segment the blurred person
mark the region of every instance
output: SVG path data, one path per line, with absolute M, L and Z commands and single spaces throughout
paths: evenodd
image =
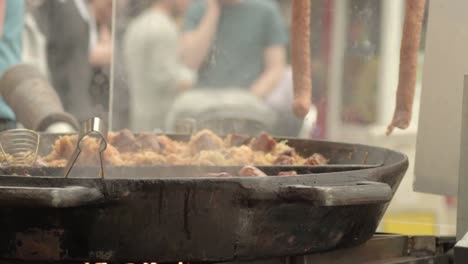
M 107 79 L 99 77 L 96 81 L 96 68 L 110 65 L 112 54 L 112 46 L 110 34 L 110 24 L 112 12 L 112 0 L 63 0 L 51 1 L 47 0 L 42 2 L 36 9 L 35 17 L 41 31 L 46 39 L 47 62 L 51 83 L 58 93 L 66 110 L 80 120 L 88 119 L 93 116 L 98 116 L 107 120 L 107 110 L 105 106 L 108 102 L 108 88 L 97 92 L 93 83 L 106 83 Z
M 10 67 L 21 62 L 22 42 L 22 37 L 24 25 L 24 1 L 20 0 L 0 0 L 0 76 Z M 5 101 L 0 96 L 0 130 L 12 129 L 16 127 L 15 114 Z
M 183 41 L 183 57 L 186 64 L 198 73 L 199 80 L 197 86 L 204 88 L 215 88 L 219 89 L 236 87 L 250 90 L 255 95 L 261 98 L 267 97 L 279 82 L 285 69 L 286 46 L 288 41 L 285 25 L 276 1 L 270 0 L 208 0 L 204 1 L 194 1 L 185 15 Z
M 184 12 L 189 2 L 188 0 L 156 0 L 151 2 L 150 7 L 131 22 L 126 33 L 124 43 L 125 56 L 130 83 L 130 121 L 132 129 L 142 131 L 151 131 L 155 129 L 164 127 L 166 115 L 178 92 L 186 90 L 193 84 L 195 77 L 194 73 L 182 64 L 179 58 L 179 33 L 175 18 Z
M 44 76 L 48 76 L 47 60 L 46 55 L 46 41 L 44 35 L 42 34 L 34 17 L 34 10 L 45 0 L 25 0 L 24 28 L 23 33 L 22 62 L 36 66 L 39 70 Z
M 95 20 L 90 22 L 91 47 L 89 55 L 89 59 L 92 69 L 92 73 L 91 82 L 89 90 L 92 100 L 92 104 L 95 105 L 95 111 L 102 113 L 109 112 L 110 88 L 110 66 L 112 62 L 113 50 L 113 42 L 111 29 L 112 25 L 112 16 L 113 0 L 88 0 L 89 7 L 91 14 L 90 18 Z
M 89 23 L 90 45 L 89 62 L 94 66 L 109 66 L 112 58 L 112 38 L 111 34 L 112 12 L 112 0 L 88 0 L 89 7 Z M 83 15 L 84 18 L 86 15 Z

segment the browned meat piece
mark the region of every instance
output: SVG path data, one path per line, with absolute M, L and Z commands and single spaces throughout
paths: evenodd
M 387 129 L 387 135 L 390 135 L 395 127 L 402 129 L 406 129 L 409 125 L 411 120 L 414 94 L 416 84 L 419 48 L 422 26 L 424 15 L 426 0 L 406 0 L 405 15 L 402 40 L 401 39 L 400 60 L 399 79 L 397 91 L 395 112 L 391 123 Z
M 280 152 L 280 156 L 287 156 L 291 157 L 296 156 L 296 152 L 295 149 L 291 149 L 284 151 L 281 153 Z
M 228 173 L 224 172 L 220 172 L 222 173 L 209 173 L 208 172 L 207 177 L 232 177 L 232 175 Z
M 275 160 L 274 165 L 290 165 L 294 164 L 294 160 L 291 156 L 285 155 L 281 155 Z
M 320 154 L 316 153 L 315 153 L 309 157 L 305 162 L 304 165 L 323 165 L 328 163 L 328 161 L 325 157 Z
M 122 153 L 136 151 L 138 150 L 138 146 L 136 144 L 136 140 L 135 136 L 131 131 L 127 129 L 124 129 L 119 132 L 113 137 L 111 142 L 108 143 L 112 144 L 115 147 Z
M 252 177 L 263 176 L 267 176 L 264 172 L 257 168 L 252 166 L 244 166 L 239 172 L 239 176 L 244 177 Z
M 296 176 L 297 174 L 297 172 L 293 170 L 291 171 L 283 171 L 278 173 L 278 176 Z
M 292 15 L 291 38 L 291 57 L 293 73 L 294 95 L 294 101 L 293 108 L 295 115 L 301 118 L 306 116 L 310 108 L 312 97 L 312 82 L 311 59 L 310 34 L 310 26 L 311 0 L 293 0 L 292 3 Z
M 189 143 L 191 153 L 196 154 L 204 150 L 215 150 L 219 149 L 223 147 L 223 140 L 216 135 L 212 132 L 208 130 L 202 130 L 194 136 L 192 138 Z
M 164 135 L 161 135 L 157 137 L 157 138 L 162 150 L 163 150 L 165 154 L 169 154 L 180 153 L 177 142 L 171 139 Z
M 139 134 L 136 138 L 136 143 L 137 147 L 141 150 L 149 151 L 158 152 L 161 150 L 161 146 L 159 140 L 158 141 L 158 136 L 150 133 L 141 133 L 143 134 Z
M 263 132 L 256 138 L 252 141 L 251 146 L 252 150 L 257 151 L 269 152 L 273 150 L 274 149 L 276 145 L 276 141 L 269 135 L 267 133 Z
M 244 135 L 232 134 L 230 134 L 227 141 L 229 146 L 239 146 L 248 144 L 249 137 Z

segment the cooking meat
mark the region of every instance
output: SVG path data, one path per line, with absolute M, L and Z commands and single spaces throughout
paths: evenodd
M 81 153 L 77 161 L 77 165 L 87 165 L 96 166 L 99 164 L 99 160 L 100 140 L 96 138 L 92 137 L 85 137 L 80 141 L 81 149 Z M 106 150 L 104 151 L 102 156 L 104 164 L 111 165 L 122 166 L 123 162 L 120 156 L 120 152 L 112 145 L 108 144 Z M 76 142 L 76 137 L 74 141 Z M 66 158 L 69 159 L 69 157 Z
M 296 176 L 297 174 L 297 172 L 293 170 L 289 171 L 282 171 L 278 173 L 278 176 Z
M 52 151 L 48 156 L 44 157 L 44 162 L 48 162 L 65 159 L 69 159 L 76 147 L 77 137 L 76 135 L 66 135 L 58 138 L 54 143 Z
M 256 156 L 254 152 L 249 146 L 243 145 L 244 146 L 236 147 L 232 147 L 226 150 L 230 153 L 226 156 L 231 160 L 231 164 L 228 165 L 250 164 L 252 163 Z
M 114 135 L 116 136 L 110 137 L 109 138 L 109 143 L 114 146 L 121 152 L 127 152 L 136 151 L 138 148 L 136 141 L 135 135 L 131 131 L 127 129 L 124 129 L 119 132 Z
M 196 165 L 205 166 L 214 166 L 217 164 L 226 164 L 227 162 L 224 154 L 220 151 L 202 151 L 197 155 L 195 155 L 192 159 L 192 164 Z
M 140 133 L 136 138 L 136 144 L 140 150 L 147 151 L 159 152 L 161 150 L 161 146 L 158 139 L 158 136 L 150 133 Z
M 167 136 L 162 135 L 157 137 L 159 143 L 161 147 L 163 153 L 167 155 L 184 152 L 186 148 L 182 146 L 182 144 L 167 137 Z
M 77 135 L 67 135 L 59 138 L 55 141 L 52 152 L 41 160 L 45 161 L 49 166 L 58 167 L 65 166 L 74 151 L 76 147 L 77 139 Z M 91 137 L 84 137 L 81 142 L 80 146 L 81 150 L 81 154 L 76 163 L 78 165 L 90 165 L 94 166 L 99 164 L 99 156 L 100 142 L 97 138 Z M 116 148 L 110 144 L 107 144 L 107 148 L 103 153 L 103 159 L 105 164 L 109 164 L 117 166 L 122 166 L 124 163 L 120 156 L 120 152 Z
M 235 147 L 248 144 L 249 139 L 251 139 L 248 136 L 235 134 L 230 134 L 226 139 L 226 145 L 233 147 Z
M 293 74 L 294 98 L 293 108 L 295 115 L 301 118 L 306 116 L 310 108 L 312 97 L 312 76 L 311 65 L 310 28 L 311 0 L 293 0 L 292 3 L 292 15 L 291 38 L 291 57 Z
M 232 177 L 232 175 L 226 172 L 222 172 L 220 173 L 209 173 L 208 172 L 207 177 Z
M 276 165 L 292 165 L 294 164 L 294 160 L 292 156 L 285 155 L 283 154 L 276 159 L 274 163 Z
M 424 15 L 426 0 L 406 0 L 405 13 L 402 41 L 401 39 L 399 79 L 396 100 L 396 105 L 393 118 L 391 123 L 387 129 L 387 135 L 391 134 L 394 128 L 406 129 L 409 125 L 411 120 L 413 102 L 417 75 L 418 57 L 422 26 Z
M 192 154 L 195 154 L 200 152 L 204 150 L 215 150 L 220 149 L 222 148 L 224 144 L 223 140 L 213 133 L 212 131 L 208 130 L 203 130 L 198 133 L 190 140 L 189 145 Z
M 325 157 L 318 153 L 315 153 L 308 158 L 307 158 L 304 164 L 307 165 L 323 165 L 328 163 L 328 161 Z
M 107 148 L 103 154 L 104 163 L 113 166 L 141 166 L 164 165 L 188 165 L 211 166 L 235 166 L 249 164 L 260 166 L 277 165 L 320 165 L 328 162 L 322 155 L 315 154 L 307 159 L 296 153 L 293 147 L 288 146 L 286 141 L 277 142 L 265 132 L 253 140 L 231 135 L 223 139 L 208 130 L 204 130 L 193 136 L 189 142 L 177 141 L 163 135 L 143 134 L 135 135 L 130 131 L 109 132 Z M 38 158 L 46 165 L 54 167 L 64 167 L 76 147 L 77 135 L 58 137 L 53 145 L 50 154 Z M 81 143 L 82 153 L 76 165 L 95 166 L 99 164 L 99 139 L 91 137 L 85 137 Z M 132 141 L 135 146 L 128 146 Z M 230 144 L 239 145 L 234 147 Z
M 141 133 L 136 136 L 135 137 L 134 133 L 127 129 L 125 129 L 115 133 L 108 135 L 108 142 L 113 146 L 117 148 L 120 153 L 132 152 L 145 151 L 150 151 L 159 152 L 161 149 L 161 145 L 158 139 L 157 135 L 149 133 Z
M 244 166 L 239 172 L 239 176 L 244 177 L 252 177 L 267 176 L 264 172 L 257 168 L 253 166 Z
M 296 153 L 295 149 L 291 149 L 293 148 L 289 149 L 288 149 L 280 153 L 281 157 L 282 156 L 284 155 L 285 156 L 293 157 L 297 154 Z
M 269 135 L 267 133 L 263 132 L 256 138 L 252 141 L 251 146 L 254 151 L 257 151 L 270 152 L 274 149 L 276 145 L 276 141 Z
M 119 151 L 113 146 L 108 144 L 106 149 L 103 153 L 103 160 L 105 165 L 122 166 L 126 165 L 124 160 L 123 160 Z M 93 151 L 87 154 L 87 155 L 95 157 L 95 163 L 93 164 L 98 164 L 98 152 L 99 148 L 98 148 Z M 99 146 L 99 142 L 94 142 L 95 146 Z

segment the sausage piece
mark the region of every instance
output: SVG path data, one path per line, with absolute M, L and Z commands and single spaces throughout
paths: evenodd
M 296 116 L 302 118 L 306 116 L 311 105 L 312 95 L 311 57 L 310 36 L 310 24 L 311 0 L 294 0 L 292 3 L 292 17 L 291 40 L 291 55 L 294 90 L 294 95 L 293 110 Z
M 400 60 L 399 79 L 396 100 L 396 105 L 394 115 L 391 123 L 387 129 L 387 135 L 390 135 L 395 127 L 402 129 L 406 129 L 408 127 L 411 120 L 415 88 L 417 75 L 418 57 L 418 53 L 425 8 L 426 0 L 406 0 L 404 24 L 400 53 Z
M 199 132 L 194 136 L 190 139 L 189 146 L 192 154 L 196 154 L 204 150 L 212 150 L 221 149 L 223 146 L 223 140 L 216 135 L 211 131 L 206 129 Z
M 305 162 L 304 165 L 313 165 L 311 166 L 318 165 L 324 165 L 328 163 L 328 160 L 322 155 L 318 153 L 315 153 L 309 157 Z
M 277 143 L 276 142 L 271 136 L 264 132 L 263 132 L 256 138 L 251 142 L 251 146 L 252 150 L 257 151 L 262 151 L 267 153 L 268 152 L 272 151 L 275 147 Z
M 239 176 L 242 177 L 258 177 L 267 176 L 264 172 L 257 168 L 253 166 L 244 166 L 239 172 Z

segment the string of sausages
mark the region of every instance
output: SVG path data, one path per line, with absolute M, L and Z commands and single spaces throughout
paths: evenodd
M 292 3 L 292 18 L 291 41 L 291 61 L 293 74 L 294 96 L 293 110 L 296 116 L 302 118 L 306 116 L 310 108 L 312 99 L 312 87 L 311 64 L 310 30 L 311 0 L 293 0 Z
M 417 73 L 418 57 L 418 53 L 425 8 L 426 0 L 406 0 L 404 24 L 403 34 L 401 43 L 400 58 L 399 80 L 397 91 L 395 112 L 391 123 L 387 129 L 387 135 L 391 134 L 395 127 L 397 128 L 404 129 L 408 127 L 411 120 Z M 310 26 L 311 4 L 311 0 L 293 0 L 292 5 L 291 53 L 292 68 L 293 72 L 294 96 L 293 110 L 297 117 L 303 117 L 307 114 L 311 105 L 312 97 L 311 56 L 310 39 Z
M 418 56 L 422 26 L 424 15 L 426 0 L 406 0 L 405 9 L 405 14 L 400 53 L 400 61 L 399 78 L 396 99 L 396 105 L 393 118 L 387 129 L 387 135 L 390 135 L 395 128 L 406 129 L 410 123 L 412 115 L 412 109 L 417 76 Z

